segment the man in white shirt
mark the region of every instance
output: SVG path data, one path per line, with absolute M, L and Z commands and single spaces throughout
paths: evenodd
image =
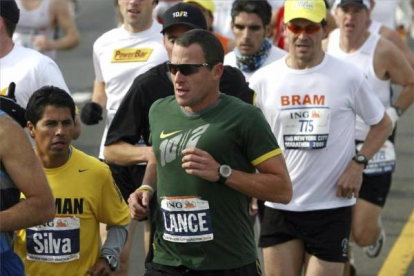
M 153 19 L 152 13 L 159 0 L 118 0 L 119 8 L 124 20 L 124 25 L 106 32 L 94 42 L 93 59 L 96 76 L 91 103 L 86 104 L 82 111 L 81 118 L 84 123 L 88 125 L 97 124 L 102 119 L 103 107 L 106 107 L 107 115 L 106 125 L 101 144 L 99 158 L 104 159 L 103 151 L 108 129 L 122 100 L 133 82 L 134 78 L 168 59 L 167 53 L 164 48 L 161 32 L 161 25 Z M 129 166 L 129 167 L 110 165 L 111 170 L 125 200 L 129 197 L 130 193 L 140 186 L 145 168 L 144 164 Z M 134 220 L 130 228 L 128 242 L 121 257 L 121 270 L 127 275 L 129 252 L 136 223 Z M 150 235 L 148 228 L 145 235 Z
M 381 147 L 392 129 L 391 122 L 382 105 L 371 89 L 362 72 L 350 64 L 323 53 L 321 42 L 326 32 L 326 7 L 323 0 L 286 0 L 285 5 L 284 23 L 290 51 L 287 56 L 265 67 L 251 79 L 251 86 L 257 93 L 256 104 L 263 112 L 280 144 L 284 154 L 293 186 L 293 198 L 288 205 L 266 202 L 266 208 L 261 231 L 259 246 L 263 247 L 265 272 L 266 276 L 281 275 L 302 275 L 302 269 L 305 276 L 338 276 L 342 275 L 347 256 L 348 240 L 351 228 L 351 211 L 360 190 L 363 170 L 368 161 Z M 355 156 L 355 115 L 360 116 L 370 127 L 367 142 Z
M 270 23 L 272 14 L 270 4 L 266 1 L 238 0 L 233 3 L 231 12 L 232 20 L 231 25 L 235 38 L 236 46 L 234 50 L 225 56 L 224 64 L 236 67 L 242 71 L 247 81 L 259 68 L 263 67 L 284 56 L 286 52 L 272 45 L 266 38 L 271 31 L 271 27 Z
M 61 88 L 67 92 L 70 93 L 60 70 L 55 62 L 48 57 L 34 50 L 17 45 L 11 40 L 20 17 L 20 12 L 14 0 L 1 0 L 1 5 L 0 14 L 2 21 L 0 28 L 0 57 L 1 71 L 0 94 L 7 97 L 10 83 L 15 82 L 15 95 L 17 104 L 25 108 L 32 93 L 38 89 L 46 85 L 52 85 Z M 79 116 L 75 117 L 75 125 L 76 129 L 74 139 L 79 137 L 81 130 L 81 126 Z M 6 5 L 7 1 L 10 4 Z

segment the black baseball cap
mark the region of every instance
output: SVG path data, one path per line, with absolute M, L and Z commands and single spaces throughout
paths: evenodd
M 353 4 L 361 6 L 369 10 L 370 8 L 370 0 L 337 0 L 337 6 L 340 7 L 350 4 Z
M 0 16 L 7 19 L 11 22 L 15 24 L 18 24 L 20 12 L 15 0 L 0 0 Z
M 205 17 L 200 8 L 192 4 L 182 3 L 178 3 L 170 8 L 164 13 L 162 18 L 163 24 L 163 28 L 161 32 L 164 34 L 167 29 L 172 26 L 177 25 L 186 25 L 194 29 L 202 29 L 207 30 L 207 25 Z

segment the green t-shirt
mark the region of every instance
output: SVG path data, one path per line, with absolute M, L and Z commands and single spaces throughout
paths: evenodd
M 156 232 L 154 239 L 154 263 L 172 266 L 183 265 L 192 269 L 203 270 L 231 269 L 251 263 L 257 259 L 253 228 L 249 219 L 249 209 L 250 197 L 227 186 L 205 180 L 199 177 L 187 174 L 182 167 L 182 150 L 189 147 L 196 147 L 211 154 L 219 164 L 228 164 L 232 169 L 251 173 L 255 173 L 255 166 L 281 152 L 268 124 L 260 110 L 233 97 L 221 94 L 218 104 L 199 114 L 186 114 L 177 103 L 174 96 L 159 100 L 152 105 L 149 116 L 153 149 L 157 159 L 157 191 L 158 195 Z

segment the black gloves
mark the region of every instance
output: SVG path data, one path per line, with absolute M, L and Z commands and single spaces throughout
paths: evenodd
M 103 111 L 102 107 L 98 104 L 94 102 L 90 102 L 90 103 L 85 104 L 81 112 L 81 120 L 84 124 L 89 125 L 94 125 L 99 123 L 99 121 L 103 119 L 102 115 Z
M 5 112 L 24 128 L 27 124 L 27 121 L 25 117 L 25 109 L 20 106 L 16 101 L 15 94 L 15 86 L 16 86 L 14 82 L 11 82 L 8 89 L 8 93 L 7 96 L 4 96 L 0 95 L 0 109 Z

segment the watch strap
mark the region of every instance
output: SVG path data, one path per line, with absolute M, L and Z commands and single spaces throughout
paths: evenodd
M 364 165 L 364 169 L 366 168 L 368 164 L 368 160 L 365 155 L 360 154 L 356 154 L 352 159 L 353 160 L 357 163 L 359 164 L 363 164 Z M 362 158 L 366 161 L 362 161 L 357 158 L 359 157 L 364 157 Z
M 227 180 L 227 178 L 223 177 L 219 174 L 219 178 L 217 182 L 218 183 L 224 185 Z

